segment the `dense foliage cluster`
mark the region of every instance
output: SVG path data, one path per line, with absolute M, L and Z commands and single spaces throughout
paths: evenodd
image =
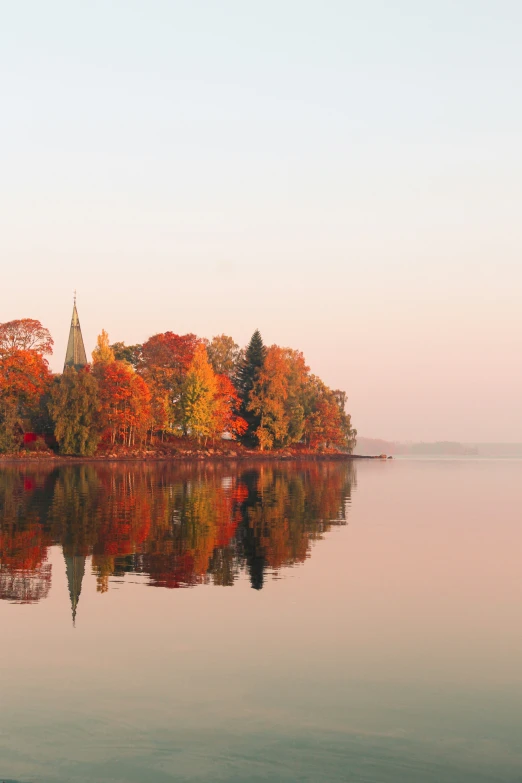
M 56 437 L 61 454 L 93 455 L 100 445 L 135 448 L 173 437 L 190 437 L 203 445 L 224 437 L 240 440 L 246 446 L 263 450 L 288 447 L 299 442 L 313 449 L 334 447 L 351 451 L 355 443 L 356 433 L 346 412 L 346 393 L 329 388 L 310 371 L 301 352 L 275 345 L 266 348 L 257 329 L 246 348 L 242 350 L 230 336 L 220 335 L 209 341 L 192 334 L 180 335 L 169 332 L 153 335 L 142 345 L 110 344 L 108 334 L 103 330 L 92 354 L 92 364 L 82 368 L 68 367 L 62 375 L 52 376 L 45 355 L 52 352 L 53 341 L 48 331 L 37 320 L 25 319 L 0 325 L 0 452 L 17 449 L 28 431 Z

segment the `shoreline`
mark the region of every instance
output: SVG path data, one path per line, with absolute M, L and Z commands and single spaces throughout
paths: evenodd
M 286 452 L 265 454 L 257 452 L 247 452 L 243 453 L 195 453 L 189 454 L 127 455 L 123 454 L 90 456 L 78 456 L 39 454 L 7 455 L 0 455 L 0 467 L 4 464 L 43 464 L 58 465 L 92 463 L 149 463 L 153 462 L 184 463 L 229 462 L 275 462 L 334 461 L 373 460 L 386 461 L 391 458 L 384 455 L 365 455 L 334 453 L 303 453 L 299 454 Z

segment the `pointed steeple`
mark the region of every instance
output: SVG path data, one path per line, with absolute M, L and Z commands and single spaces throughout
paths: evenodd
M 76 303 L 76 292 L 75 292 L 72 318 L 66 356 L 64 366 L 64 370 L 68 367 L 74 367 L 78 370 L 88 364 L 77 310 Z
M 82 582 L 85 570 L 85 556 L 77 555 L 64 555 L 66 566 L 66 572 L 70 597 L 71 601 L 73 626 L 75 625 L 77 607 L 81 590 Z

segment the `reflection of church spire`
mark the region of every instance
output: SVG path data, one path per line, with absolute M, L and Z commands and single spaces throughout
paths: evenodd
M 87 365 L 87 359 L 81 329 L 76 304 L 76 293 L 75 291 L 74 300 L 73 311 L 64 367 L 74 367 L 78 369 Z
M 81 590 L 82 582 L 85 570 L 85 556 L 77 555 L 68 556 L 64 554 L 66 566 L 66 571 L 70 597 L 71 601 L 73 625 L 75 625 L 77 607 Z

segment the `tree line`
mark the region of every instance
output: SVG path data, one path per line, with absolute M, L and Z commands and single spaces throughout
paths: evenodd
M 53 341 L 49 332 L 36 320 L 24 319 L 0 324 L 0 452 L 16 451 L 27 431 L 55 436 L 61 454 L 92 455 L 101 447 L 144 448 L 172 438 L 191 438 L 203 446 L 225 437 L 264 451 L 302 444 L 314 450 L 325 447 L 352 451 L 357 436 L 346 408 L 346 392 L 329 389 L 321 379 L 311 373 L 302 352 L 276 345 L 266 347 L 257 329 L 246 348 L 240 348 L 230 336 L 218 335 L 209 341 L 192 334 L 179 335 L 169 331 L 154 335 L 140 345 L 111 344 L 107 333 L 103 329 L 92 354 L 92 363 L 84 367 L 67 367 L 61 375 L 51 374 L 46 357 L 52 353 Z

